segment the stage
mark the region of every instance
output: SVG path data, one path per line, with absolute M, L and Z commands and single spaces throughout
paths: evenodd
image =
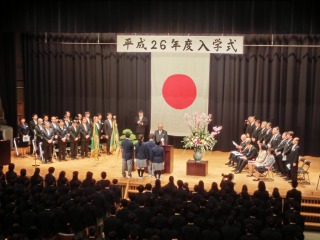
M 137 176 L 137 171 L 133 172 L 133 178 L 129 179 L 123 178 L 121 174 L 121 155 L 108 155 L 103 152 L 98 160 L 89 158 L 73 160 L 63 161 L 60 162 L 54 159 L 54 163 L 44 164 L 38 158 L 36 161 L 40 166 L 42 177 L 46 174 L 49 167 L 55 167 L 55 176 L 58 177 L 60 171 L 64 170 L 69 181 L 72 176 L 72 172 L 75 170 L 79 171 L 79 178 L 84 179 L 87 171 L 93 172 L 93 177 L 99 181 L 101 171 L 107 171 L 107 178 L 111 180 L 117 178 L 122 185 L 130 183 L 134 185 L 150 183 L 154 184 L 155 178 L 148 177 L 148 174 L 144 174 L 144 180 L 139 180 Z M 228 160 L 229 152 L 212 151 L 204 154 L 203 159 L 208 161 L 208 172 L 207 176 L 196 176 L 186 175 L 186 164 L 189 159 L 193 159 L 193 150 L 174 149 L 173 157 L 174 161 L 172 174 L 162 174 L 161 179 L 162 185 L 166 184 L 170 175 L 175 176 L 175 182 L 180 179 L 189 183 L 190 190 L 193 190 L 193 186 L 200 180 L 204 181 L 206 189 L 210 189 L 212 181 L 215 181 L 219 184 L 222 178 L 221 175 L 222 173 L 226 174 L 231 173 L 232 168 L 225 165 Z M 299 183 L 298 189 L 302 192 L 303 196 L 320 196 L 320 185 L 317 191 L 316 189 L 319 177 L 320 167 L 320 157 L 305 156 L 305 158 L 311 161 L 311 165 L 309 172 L 311 184 L 305 183 Z M 35 159 L 30 156 L 27 158 L 21 158 L 16 156 L 15 151 L 12 151 L 12 155 L 11 162 L 15 164 L 16 171 L 19 175 L 20 169 L 25 168 L 29 177 L 34 173 L 34 168 Z M 246 184 L 250 193 L 257 189 L 258 182 L 253 181 L 253 177 L 247 177 L 247 172 L 243 171 L 242 173 L 234 175 L 235 189 L 238 193 L 244 184 Z M 265 179 L 267 190 L 271 193 L 274 187 L 279 188 L 281 196 L 285 196 L 287 190 L 291 189 L 291 185 L 274 173 L 274 181 L 269 179 Z M 4 172 L 7 172 L 7 166 L 4 166 Z

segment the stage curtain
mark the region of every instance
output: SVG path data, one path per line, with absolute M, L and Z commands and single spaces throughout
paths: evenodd
M 15 33 L 0 33 L 0 96 L 7 124 L 13 128 L 14 132 L 14 136 L 16 136 L 17 124 L 17 95 L 16 90 L 15 67 Z
M 320 121 L 320 49 L 316 48 L 270 47 L 269 47 L 246 47 L 244 55 L 211 55 L 211 62 L 209 100 L 209 112 L 213 114 L 213 121 L 211 125 L 223 125 L 222 133 L 218 137 L 217 149 L 228 150 L 232 147 L 232 140 L 238 141 L 244 128 L 244 120 L 250 115 L 254 115 L 258 119 L 272 122 L 272 126 L 279 126 L 281 132 L 291 130 L 300 138 L 301 154 L 320 156 L 319 139 L 320 129 L 319 125 Z M 292 35 L 274 35 L 273 44 L 310 45 L 320 45 L 320 36 Z M 272 40 L 271 35 L 246 35 L 246 44 L 271 44 Z
M 97 42 L 97 34 L 56 34 L 52 33 L 47 35 L 40 34 L 22 34 L 24 60 L 26 111 L 29 120 L 33 111 L 41 116 L 45 113 L 62 117 L 65 110 L 70 110 L 73 117 L 78 113 L 83 113 L 88 110 L 92 116 L 98 113 L 102 113 L 105 119 L 108 112 L 118 116 L 118 124 L 119 130 L 126 128 L 135 129 L 134 117 L 140 109 L 144 110 L 146 116 L 150 119 L 150 54 L 128 54 L 116 53 L 116 44 L 106 45 L 90 44 L 78 45 L 57 44 L 53 42 Z M 116 34 L 100 34 L 100 42 L 115 42 Z
M 210 131 L 214 125 L 223 125 L 222 133 L 217 136 L 218 142 L 214 150 L 230 151 L 233 147 L 231 141 L 239 141 L 240 135 L 243 131 L 244 120 L 250 115 L 255 115 L 258 119 L 269 121 L 275 126 L 279 126 L 281 132 L 291 130 L 300 138 L 301 154 L 320 156 L 318 137 L 320 133 L 319 123 L 320 119 L 320 68 L 319 64 L 320 49 L 313 47 L 294 48 L 286 47 L 253 47 L 245 47 L 244 55 L 211 55 L 210 64 L 209 106 L 208 112 L 213 114 L 213 121 L 209 127 Z M 24 65 L 26 85 L 26 111 L 29 117 L 32 112 L 55 114 L 61 117 L 64 110 L 70 110 L 74 114 L 90 110 L 93 114 L 111 112 L 118 115 L 120 131 L 125 128 L 134 129 L 134 117 L 138 109 L 143 109 L 150 120 L 150 55 L 138 53 L 123 54 L 116 52 L 116 45 L 76 45 L 56 44 L 57 41 L 92 42 L 97 40 L 97 34 L 34 34 L 23 34 Z M 273 35 L 245 35 L 245 44 L 249 45 L 258 44 L 279 44 L 319 45 L 319 35 Z M 100 42 L 115 42 L 115 34 L 99 34 Z M 169 143 L 181 148 L 181 138 L 169 137 Z

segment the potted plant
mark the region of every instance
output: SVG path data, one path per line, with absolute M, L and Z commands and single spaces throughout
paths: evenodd
M 186 149 L 190 148 L 195 150 L 193 155 L 195 162 L 200 162 L 204 153 L 209 150 L 212 150 L 217 142 L 215 135 L 219 134 L 223 126 L 217 126 L 213 127 L 213 131 L 210 133 L 207 128 L 209 123 L 212 121 L 212 114 L 198 113 L 196 112 L 192 114 L 185 114 L 184 119 L 191 132 L 190 135 L 185 136 L 182 141 L 184 145 L 182 146 Z

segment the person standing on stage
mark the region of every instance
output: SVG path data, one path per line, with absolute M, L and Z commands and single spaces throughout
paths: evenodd
M 159 144 L 156 144 L 156 146 L 152 148 L 151 158 L 152 162 L 152 167 L 154 171 L 154 176 L 157 178 L 155 179 L 160 179 L 162 170 L 164 169 L 164 150 L 162 146 L 159 146 Z
M 35 131 L 36 145 L 38 149 L 37 148 L 37 153 L 40 157 L 41 154 L 40 153 L 40 143 L 44 142 L 43 141 L 43 131 L 44 129 L 43 124 L 43 120 L 42 118 L 38 118 L 37 121 L 37 125 L 35 127 Z
M 149 137 L 149 141 L 147 142 L 146 143 L 148 150 L 148 154 L 147 158 L 148 162 L 148 169 L 149 177 L 150 177 L 154 176 L 154 172 L 152 166 L 152 158 L 151 160 L 152 152 L 152 148 L 156 146 L 154 139 L 154 134 L 152 133 L 150 133 Z
M 144 138 L 145 137 L 141 134 L 139 134 L 138 139 L 138 141 L 135 146 L 135 150 L 136 166 L 138 170 L 138 176 L 141 181 L 143 178 L 144 170 L 147 166 L 148 148 L 146 143 L 143 142 Z
M 34 140 L 35 138 L 36 131 L 35 127 L 37 126 L 38 115 L 34 113 L 33 115 L 32 113 L 32 119 L 29 123 L 30 133 L 30 141 Z M 30 154 L 32 154 L 34 150 L 33 149 L 33 144 L 30 144 Z
M 70 141 L 70 152 L 71 160 L 76 159 L 77 159 L 78 147 L 79 140 L 80 136 L 80 130 L 78 125 L 78 121 L 77 120 L 73 120 L 71 125 L 68 130 Z
M 79 129 L 80 127 L 80 131 L 81 147 L 81 157 L 84 158 L 86 157 L 89 158 L 89 154 L 88 156 L 89 150 L 89 145 L 91 138 L 91 124 L 90 126 L 87 122 L 87 118 L 85 117 L 82 118 L 82 124 L 81 122 Z
M 53 129 L 50 128 L 50 123 L 48 122 L 45 123 L 45 127 L 43 130 L 43 143 L 42 148 L 44 156 L 44 159 L 45 163 L 50 162 L 52 162 L 53 143 L 54 137 L 54 133 Z
M 86 111 L 85 114 L 86 121 L 89 126 L 91 126 L 92 122 L 92 120 L 90 116 L 90 112 L 88 111 Z
M 164 145 L 168 145 L 168 135 L 166 130 L 163 130 L 163 125 L 164 124 L 160 123 L 158 125 L 158 130 L 155 131 L 154 136 L 155 136 L 155 140 L 156 144 Z
M 126 177 L 126 167 L 128 171 L 128 178 L 132 178 L 132 167 L 133 149 L 133 144 L 131 140 L 130 139 L 130 133 L 128 132 L 126 132 L 125 136 L 126 138 L 121 142 L 122 160 L 122 176 L 125 177 Z
M 113 124 L 112 115 L 111 113 L 107 113 L 106 118 L 107 116 L 107 118 L 104 123 L 104 132 L 106 140 L 106 150 L 108 155 L 110 155 L 111 154 L 110 149 L 110 141 L 113 129 Z
M 20 125 L 19 123 L 18 128 L 19 142 L 18 146 L 21 150 L 21 157 L 26 157 L 28 156 L 27 152 L 28 152 L 27 150 L 29 146 L 30 136 L 30 130 L 28 125 L 26 124 L 25 119 L 23 116 L 20 120 Z
M 136 131 L 136 135 L 143 134 L 141 135 L 145 136 L 146 130 L 147 124 L 148 126 L 148 121 L 147 117 L 144 116 L 144 112 L 141 110 L 139 110 L 138 114 L 139 115 L 135 117 Z
M 66 160 L 66 149 L 68 138 L 69 138 L 68 133 L 67 126 L 66 128 L 65 123 L 61 118 L 59 121 L 59 125 L 56 131 L 57 137 L 58 135 L 58 140 L 59 156 L 59 160 Z
M 289 177 L 291 177 L 291 181 L 297 181 L 297 177 L 298 165 L 300 153 L 300 148 L 298 144 L 299 143 L 299 139 L 298 137 L 294 137 L 292 143 L 293 144 L 287 156 L 287 161 L 288 167 L 290 172 Z

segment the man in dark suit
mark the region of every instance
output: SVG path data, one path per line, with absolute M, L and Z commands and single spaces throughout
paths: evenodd
M 68 130 L 70 141 L 70 155 L 72 160 L 77 158 L 78 146 L 78 144 L 80 136 L 80 132 L 77 120 L 73 120 L 71 125 Z
M 246 130 L 245 132 L 248 138 L 251 138 L 253 132 L 255 128 L 255 116 L 249 116 L 248 118 Z
M 247 151 L 244 156 L 241 156 L 237 166 L 237 169 L 235 170 L 235 174 L 241 173 L 241 172 L 246 165 L 247 165 L 248 161 L 256 160 L 254 159 L 258 156 L 258 152 L 256 148 L 252 145 L 250 140 L 248 140 L 246 144 L 246 148 L 248 149 L 248 153 Z
M 272 137 L 272 126 L 271 122 L 268 122 L 266 126 L 266 132 L 263 139 L 262 143 L 266 145 L 269 144 L 270 141 Z
M 37 121 L 37 125 L 35 127 L 35 133 L 36 143 L 35 143 L 38 149 L 37 150 L 37 154 L 40 155 L 40 150 L 39 146 L 43 141 L 43 131 L 44 129 L 43 124 L 43 120 L 42 118 L 38 118 Z
M 30 134 L 30 141 L 32 141 L 35 137 L 35 129 L 36 131 L 35 127 L 37 126 L 38 115 L 34 113 L 33 115 L 32 113 L 32 119 L 29 123 L 30 131 L 31 129 Z M 30 144 L 30 154 L 34 153 L 33 152 L 33 144 Z
M 87 119 L 88 118 L 84 117 L 82 118 L 82 122 L 79 127 L 80 128 L 80 132 L 81 148 L 81 157 L 83 158 L 87 157 L 89 158 L 88 154 L 89 152 L 89 145 L 91 137 L 91 126 L 87 123 Z
M 67 141 L 69 137 L 68 135 L 68 131 L 66 125 L 65 127 L 65 123 L 61 118 L 59 121 L 59 126 L 56 131 L 56 133 L 58 137 L 59 156 L 59 160 L 66 160 L 66 151 Z
M 90 126 L 92 124 L 92 120 L 90 116 L 91 115 L 89 111 L 86 111 L 84 115 L 84 116 L 86 119 L 86 123 Z
M 256 146 L 254 147 L 258 149 L 259 148 L 258 145 L 258 140 L 260 133 L 261 129 L 260 125 L 261 127 L 261 122 L 260 120 L 256 120 L 255 123 L 255 127 L 252 133 L 251 138 L 252 145 Z
M 110 141 L 113 129 L 113 124 L 112 115 L 111 113 L 107 113 L 107 118 L 104 123 L 104 133 L 106 140 L 106 150 L 108 155 L 112 154 L 110 152 Z
M 125 177 L 126 177 L 126 168 L 128 171 L 128 178 L 132 178 L 132 167 L 133 149 L 133 144 L 131 140 L 130 139 L 130 133 L 128 132 L 126 132 L 125 136 L 126 138 L 121 142 L 122 160 L 122 176 Z
M 282 177 L 286 176 L 285 175 L 285 166 L 283 161 L 282 160 L 282 152 L 283 152 L 287 142 L 287 132 L 283 132 L 281 138 L 282 138 L 280 142 L 276 148 L 275 150 L 276 164 L 279 171 L 278 175 L 279 174 Z
M 140 134 L 142 134 L 145 138 L 146 128 L 148 124 L 148 119 L 144 116 L 144 112 L 141 110 L 139 110 L 138 114 L 139 115 L 135 117 L 136 131 L 136 133 L 137 137 Z
M 272 129 L 272 136 L 267 146 L 269 147 L 267 148 L 271 148 L 276 149 L 281 141 L 281 136 L 279 132 L 279 127 L 277 126 Z
M 300 148 L 298 144 L 299 140 L 299 138 L 297 137 L 295 137 L 292 142 L 293 144 L 292 148 L 291 148 L 290 152 L 287 156 L 287 164 L 290 164 L 289 171 L 290 169 L 291 180 L 293 181 L 297 181 L 297 176 L 298 164 L 300 152 Z
M 284 180 L 291 180 L 291 177 L 290 172 L 287 166 L 289 166 L 286 164 L 290 163 L 288 161 L 288 155 L 291 151 L 291 149 L 293 145 L 293 138 L 294 132 L 292 131 L 288 131 L 287 134 L 287 141 L 282 154 L 282 159 L 284 166 L 286 178 L 285 176 Z
M 54 137 L 54 133 L 53 129 L 50 128 L 50 123 L 48 122 L 46 122 L 44 130 L 42 131 L 43 133 L 43 146 L 42 144 L 43 149 L 42 149 L 44 153 L 44 159 L 45 163 L 48 162 L 52 162 L 53 143 Z
M 156 144 L 167 145 L 168 145 L 168 135 L 166 130 L 163 130 L 163 125 L 164 124 L 160 123 L 158 125 L 158 130 L 156 130 L 154 134 L 155 138 L 155 140 Z

